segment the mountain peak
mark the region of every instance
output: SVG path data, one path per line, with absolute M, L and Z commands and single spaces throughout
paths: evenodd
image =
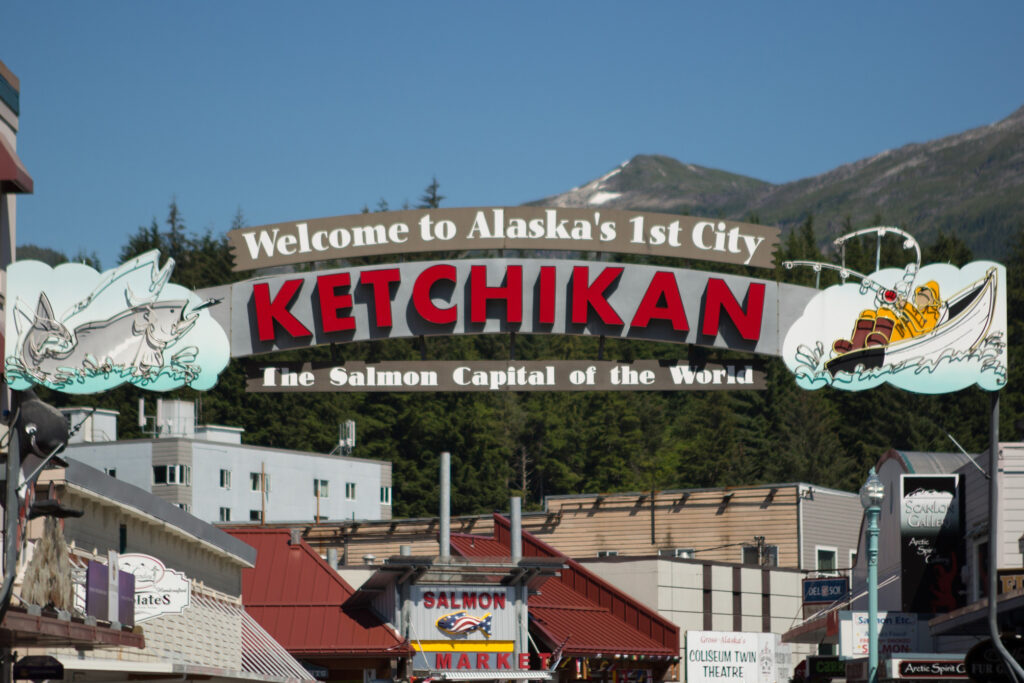
M 682 162 L 663 155 L 638 155 L 584 185 L 530 204 L 574 208 L 598 207 L 743 219 L 756 215 L 762 221 L 787 230 L 813 214 L 818 235 L 825 239 L 839 235 L 850 226 L 866 227 L 879 221 L 904 228 L 926 243 L 943 231 L 961 237 L 977 256 L 997 258 L 1024 221 L 1024 205 L 1019 199 L 1024 193 L 1024 105 L 1000 121 L 925 143 L 912 143 L 849 163 L 817 176 L 777 185 L 744 176 Z
M 710 212 L 719 213 L 718 207 L 750 201 L 772 186 L 763 181 L 718 170 L 680 162 L 668 156 L 640 154 L 593 180 L 566 192 L 531 203 L 537 205 L 571 208 L 603 207 L 698 215 Z

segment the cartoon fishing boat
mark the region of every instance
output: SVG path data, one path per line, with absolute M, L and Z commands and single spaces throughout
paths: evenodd
M 941 305 L 939 323 L 927 334 L 879 346 L 872 346 L 853 350 L 837 355 L 826 362 L 825 367 L 833 378 L 840 372 L 854 373 L 864 369 L 873 369 L 887 366 L 896 367 L 922 359 L 937 358 L 946 348 L 973 352 L 986 337 L 991 327 L 996 305 L 997 279 L 995 268 L 990 268 L 984 277 L 956 294 Z
M 895 227 L 874 227 L 852 232 L 834 241 L 841 254 L 841 265 L 809 261 L 788 261 L 786 267 L 807 266 L 819 273 L 823 270 L 837 271 L 844 283 L 850 276 L 858 279 L 862 295 L 874 294 L 874 309 L 863 310 L 849 341 L 841 338 L 832 344 L 833 355 L 818 366 L 834 378 L 840 373 L 855 374 L 868 369 L 890 368 L 897 369 L 940 358 L 947 351 L 974 352 L 989 335 L 997 307 L 998 273 L 997 268 L 989 268 L 984 276 L 944 301 L 938 299 L 938 282 L 915 288 L 915 281 L 920 271 L 920 248 L 913 236 Z M 888 234 L 894 234 L 903 240 L 903 248 L 914 252 L 911 262 L 907 264 L 897 282 L 887 286 L 845 265 L 845 244 L 854 237 L 875 234 L 879 241 L 875 270 L 880 271 L 881 238 Z

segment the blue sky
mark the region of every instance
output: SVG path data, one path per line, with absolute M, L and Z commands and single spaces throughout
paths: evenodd
M 447 206 L 516 205 L 590 181 L 638 153 L 656 153 L 777 183 L 805 177 L 911 142 L 929 140 L 1000 120 L 1024 104 L 1024 3 L 884 2 L 833 3 L 811 2 L 267 2 L 256 0 L 61 3 L 9 0 L 0 7 L 0 58 L 21 80 L 20 154 L 35 182 L 35 193 L 18 201 L 18 243 L 97 253 L 106 269 L 117 264 L 119 249 L 139 226 L 163 219 L 173 196 L 191 232 L 224 232 L 239 208 L 250 225 L 359 212 L 383 198 L 393 207 L 415 203 L 435 174 Z

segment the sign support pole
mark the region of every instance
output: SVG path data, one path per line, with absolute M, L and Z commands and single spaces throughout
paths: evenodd
M 1000 655 L 1012 677 L 1018 681 L 1024 681 L 1024 670 L 1008 651 L 1002 643 L 998 623 L 997 575 L 1000 539 L 998 535 L 999 531 L 998 518 L 999 465 L 998 461 L 999 443 L 999 392 L 995 391 L 991 393 L 989 460 L 989 571 L 987 591 L 988 599 L 988 624 L 993 646 Z
M 869 649 L 868 679 L 870 683 L 875 683 L 878 679 L 879 642 L 878 633 L 878 591 L 877 568 L 879 526 L 878 522 L 880 511 L 879 505 L 873 505 L 867 509 L 868 521 L 867 529 L 868 539 L 868 561 L 867 565 L 868 599 L 868 621 Z

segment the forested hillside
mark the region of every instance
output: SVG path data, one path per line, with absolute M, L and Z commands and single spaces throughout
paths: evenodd
M 954 451 L 950 435 L 972 453 L 987 447 L 990 395 L 975 388 L 944 397 L 909 394 L 888 387 L 859 394 L 832 390 L 800 391 L 780 360 L 767 358 L 768 386 L 765 391 L 697 392 L 264 394 L 245 393 L 243 364 L 232 361 L 215 390 L 202 394 L 186 389 L 171 395 L 199 402 L 201 423 L 243 426 L 247 443 L 327 453 L 336 445 L 339 423 L 354 418 L 358 426 L 357 457 L 393 461 L 395 516 L 436 515 L 438 453 L 451 451 L 454 513 L 477 513 L 506 508 L 509 495 L 524 495 L 527 507 L 537 508 L 546 494 L 722 486 L 799 481 L 856 491 L 873 462 L 887 449 Z M 172 203 L 165 223 L 140 228 L 122 248 L 122 260 L 156 247 L 177 262 L 173 280 L 192 289 L 248 278 L 250 273 L 232 273 L 227 241 L 222 235 L 190 233 L 176 204 Z M 498 335 L 426 339 L 425 348 L 403 340 L 330 346 L 281 356 L 285 359 L 344 360 L 509 358 L 509 339 Z M 1024 396 L 1012 378 L 1020 366 L 1024 313 L 1024 227 L 1012 239 L 1013 249 L 1002 259 L 1009 269 L 1010 385 L 1001 393 L 1002 440 L 1016 440 L 1015 422 L 1024 414 Z M 596 359 L 598 339 L 566 336 L 516 336 L 515 347 L 518 359 Z M 602 349 L 604 359 L 728 358 L 729 352 L 677 345 L 609 340 Z M 120 438 L 140 437 L 134 421 L 139 390 L 123 388 L 85 401 L 121 412 Z M 811 217 L 787 236 L 776 260 L 822 258 Z M 973 256 L 958 236 L 944 233 L 925 247 L 923 262 L 965 263 Z M 774 278 L 814 286 L 813 274 L 779 269 Z M 850 252 L 847 265 L 871 271 L 875 255 Z M 39 391 L 45 400 L 57 405 L 82 404 L 84 398 Z M 61 255 L 22 250 L 19 255 L 59 260 Z M 707 264 L 664 261 L 665 265 L 709 269 Z M 755 277 L 773 277 L 772 273 L 739 270 Z M 615 257 L 619 261 L 638 261 L 640 257 Z M 242 226 L 240 214 L 231 227 Z

